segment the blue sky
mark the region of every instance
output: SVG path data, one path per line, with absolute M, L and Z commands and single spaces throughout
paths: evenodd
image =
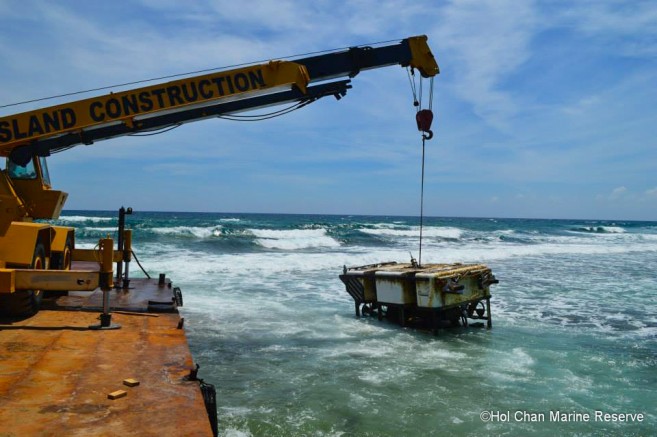
M 148 78 L 426 34 L 441 69 L 434 90 L 434 139 L 427 143 L 425 195 L 425 213 L 437 216 L 459 216 L 657 220 L 657 4 L 653 1 L 365 1 L 202 1 L 147 0 L 128 2 L 7 0 L 0 2 L 0 105 Z M 50 173 L 56 188 L 69 192 L 68 209 L 115 209 L 125 204 L 139 210 L 414 215 L 419 213 L 421 138 L 415 127 L 412 97 L 405 70 L 397 66 L 360 73 L 344 100 L 325 99 L 286 116 L 257 123 L 210 120 L 189 124 L 162 135 L 108 140 L 51 156 Z M 0 109 L 1 116 L 38 107 L 44 103 Z

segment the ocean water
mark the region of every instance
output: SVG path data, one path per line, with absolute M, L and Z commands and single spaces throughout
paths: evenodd
M 387 261 L 407 262 L 418 255 L 418 218 L 404 217 L 171 213 L 136 212 L 126 220 L 134 232 L 134 251 L 150 274 L 165 272 L 183 290 L 185 326 L 194 358 L 201 367 L 200 376 L 217 387 L 220 436 L 342 436 L 557 435 L 656 435 L 657 423 L 657 222 L 443 218 L 425 218 L 422 262 L 485 262 L 501 282 L 491 287 L 493 330 L 472 326 L 441 330 L 437 336 L 370 318 L 355 318 L 352 300 L 337 277 L 343 267 Z M 77 226 L 77 245 L 92 247 L 100 236 L 116 235 L 116 212 L 67 211 L 56 223 Z M 135 277 L 141 274 L 134 262 L 130 271 Z

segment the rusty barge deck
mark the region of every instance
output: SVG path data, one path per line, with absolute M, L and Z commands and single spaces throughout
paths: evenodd
M 111 290 L 112 323 L 121 325 L 120 329 L 103 330 L 91 329 L 89 325 L 98 325 L 103 292 L 80 293 L 44 299 L 42 310 L 34 316 L 20 320 L 0 318 L 0 420 L 2 436 L 53 435 L 135 436 L 160 435 L 213 436 L 199 382 L 188 377 L 194 365 L 171 286 L 168 280 L 162 285 L 158 279 L 132 279 L 128 290 Z M 130 387 L 124 384 L 125 379 L 136 379 L 140 385 Z M 120 390 L 118 399 L 110 399 L 110 395 Z

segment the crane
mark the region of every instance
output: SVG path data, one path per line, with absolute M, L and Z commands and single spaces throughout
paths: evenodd
M 81 144 L 87 145 L 131 134 L 157 131 L 195 121 L 292 102 L 301 107 L 327 96 L 343 97 L 352 86 L 351 79 L 363 71 L 394 65 L 400 65 L 418 71 L 422 77 L 431 78 L 440 72 L 425 36 L 416 36 L 377 46 L 360 46 L 288 60 L 276 60 L 235 69 L 214 72 L 0 117 L 0 156 L 6 158 L 6 168 L 0 172 L 0 313 L 13 315 L 34 313 L 38 311 L 44 290 L 90 291 L 100 287 L 104 292 L 113 289 L 113 263 L 129 262 L 131 258 L 131 235 L 129 230 L 118 237 L 125 242 L 115 249 L 112 238 L 100 239 L 97 250 L 75 248 L 75 228 L 33 221 L 37 219 L 50 220 L 59 218 L 68 194 L 52 188 L 47 165 L 47 157 Z M 93 271 L 71 269 L 72 261 L 97 261 L 100 267 Z

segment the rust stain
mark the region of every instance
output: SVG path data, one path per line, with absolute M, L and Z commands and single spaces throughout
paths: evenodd
M 183 380 L 194 366 L 183 329 L 176 329 L 180 316 L 176 313 L 161 314 L 157 317 L 142 317 L 125 314 L 113 314 L 112 321 L 123 326 L 118 330 L 106 331 L 88 330 L 88 326 L 98 323 L 98 313 L 83 311 L 65 311 L 56 306 L 42 311 L 28 319 L 17 321 L 0 320 L 0 420 L 3 430 L 11 430 L 9 435 L 124 435 L 131 436 L 154 435 L 212 435 L 202 396 L 197 382 Z M 128 392 L 127 396 L 115 401 L 107 399 L 107 395 L 122 388 Z M 126 376 L 138 379 L 141 386 L 132 388 L 122 385 Z
M 109 409 L 106 405 L 90 404 L 77 404 L 75 405 L 50 405 L 42 407 L 39 412 L 42 414 L 47 413 L 51 413 L 62 414 L 66 413 L 81 414 L 88 414 L 109 413 Z

